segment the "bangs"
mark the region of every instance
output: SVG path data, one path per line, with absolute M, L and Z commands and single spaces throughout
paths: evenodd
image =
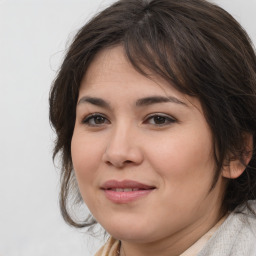
M 122 40 L 127 57 L 136 70 L 146 76 L 150 76 L 150 73 L 156 74 L 172 84 L 178 91 L 191 96 L 199 97 L 201 92 L 201 86 L 204 85 L 209 93 L 213 93 L 211 89 L 216 86 L 211 86 L 213 81 L 218 81 L 212 75 L 219 74 L 225 70 L 218 69 L 218 64 L 223 62 L 221 58 L 216 51 L 215 41 L 213 40 L 214 36 L 206 32 L 207 22 L 202 22 L 194 16 L 187 14 L 189 2 L 185 2 L 183 7 L 174 5 L 172 10 L 165 11 L 164 9 L 158 10 L 156 6 L 151 2 L 149 7 L 142 12 L 125 33 Z M 209 27 L 214 25 L 209 21 Z

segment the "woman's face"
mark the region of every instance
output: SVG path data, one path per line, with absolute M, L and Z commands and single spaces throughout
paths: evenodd
M 207 231 L 220 218 L 220 208 L 224 186 L 223 178 L 219 179 L 215 188 L 211 190 L 215 169 L 215 163 L 213 157 L 213 144 L 211 132 L 207 124 L 200 104 L 198 100 L 178 92 L 172 85 L 156 76 L 150 79 L 138 73 L 125 58 L 122 47 L 118 46 L 113 48 L 102 51 L 95 57 L 82 81 L 79 93 L 76 121 L 71 146 L 73 164 L 81 195 L 86 204 L 97 221 L 113 236 L 124 241 L 140 243 L 148 243 L 173 239 L 179 244 L 191 243 Z

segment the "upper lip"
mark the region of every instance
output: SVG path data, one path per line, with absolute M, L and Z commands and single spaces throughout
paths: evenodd
M 147 185 L 136 181 L 130 180 L 124 180 L 120 181 L 116 180 L 107 180 L 101 187 L 101 189 L 107 190 L 108 189 L 114 189 L 121 188 L 126 189 L 124 188 L 139 189 L 152 189 L 156 188 L 155 186 Z

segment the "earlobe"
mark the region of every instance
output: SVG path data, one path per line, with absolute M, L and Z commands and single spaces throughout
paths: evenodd
M 235 179 L 239 177 L 244 171 L 246 167 L 245 163 L 242 163 L 240 159 L 236 159 L 238 160 L 231 160 L 229 164 L 229 165 L 224 166 L 222 170 L 222 176 L 229 179 Z
M 223 167 L 222 172 L 222 176 L 226 178 L 233 179 L 235 179 L 239 177 L 243 173 L 250 161 L 252 157 L 253 147 L 253 135 L 251 134 L 245 134 L 244 137 L 244 142 L 245 140 L 244 146 L 245 144 L 244 148 L 245 148 L 242 156 L 231 159 L 228 164 Z

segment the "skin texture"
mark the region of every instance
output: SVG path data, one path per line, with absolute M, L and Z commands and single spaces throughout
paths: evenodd
M 122 254 L 127 256 L 156 255 L 178 255 L 184 251 L 216 224 L 223 214 L 221 210 L 222 196 L 224 192 L 226 183 L 224 178 L 220 177 L 214 189 L 210 190 L 214 174 L 215 166 L 213 155 L 213 148 L 212 135 L 206 121 L 199 101 L 195 98 L 190 97 L 179 92 L 164 80 L 154 75 L 149 79 L 137 72 L 125 58 L 121 45 L 102 51 L 97 55 L 89 67 L 82 81 L 78 99 L 76 120 L 71 148 L 73 164 L 81 195 L 86 204 L 97 221 L 113 236 L 122 241 Z M 133 180 L 156 188 L 147 195 L 131 202 L 122 204 L 113 202 L 106 197 L 101 187 L 107 180 Z M 138 104 L 139 99 L 153 96 L 172 97 L 172 101 L 156 103 Z M 88 97 L 101 99 L 108 103 L 101 106 L 95 100 L 88 102 Z M 96 113 L 97 117 L 89 117 Z

